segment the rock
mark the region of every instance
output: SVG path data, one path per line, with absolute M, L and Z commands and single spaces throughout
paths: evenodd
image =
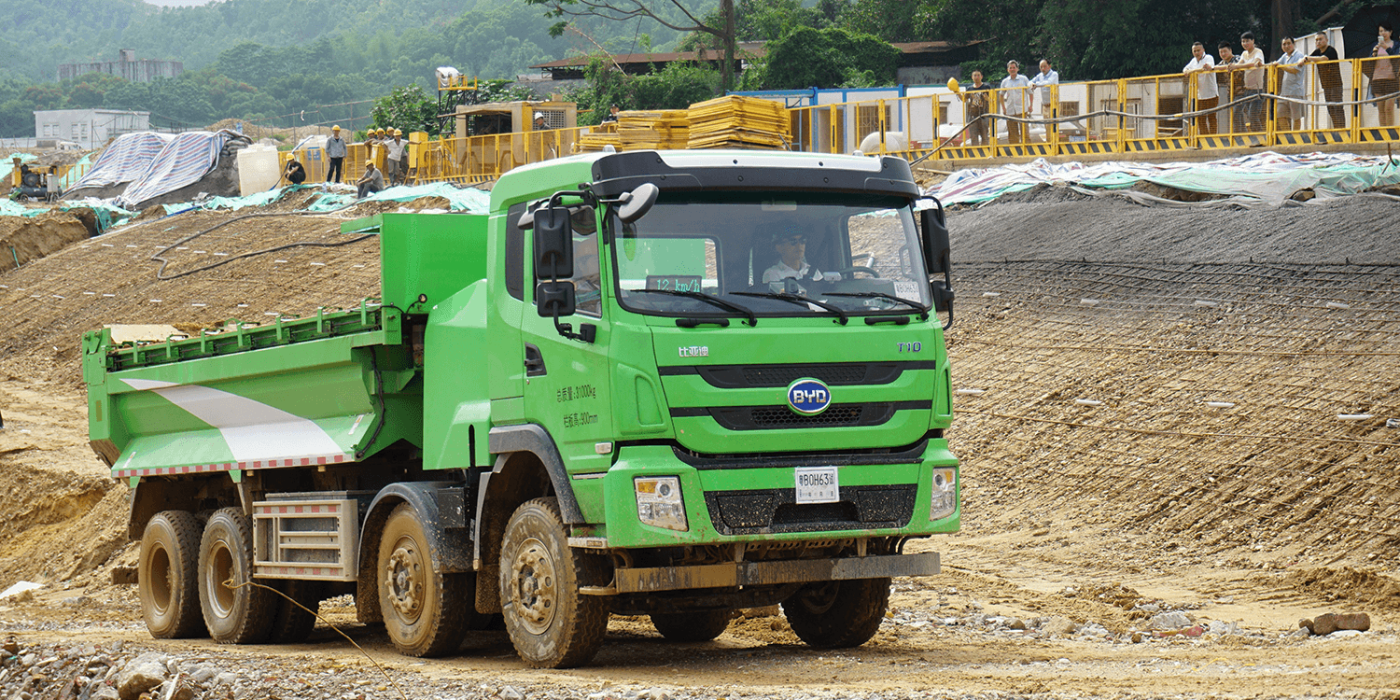
M 638 700 L 671 700 L 670 694 L 664 690 L 656 688 L 643 691 L 638 695 Z
M 1233 622 L 1211 621 L 1206 628 L 1209 632 L 1222 635 L 1240 635 L 1241 631 L 1237 624 Z
M 1324 636 L 1339 630 L 1350 630 L 1363 632 L 1370 630 L 1370 622 L 1369 615 L 1365 613 L 1326 613 L 1315 618 L 1310 627 L 1313 634 Z
M 1191 626 L 1192 622 L 1186 614 L 1181 612 L 1165 612 L 1155 615 L 1148 620 L 1147 627 L 1151 630 L 1168 630 L 1185 628 Z
M 1005 623 L 1009 629 L 1016 630 L 1027 630 L 1027 624 L 1021 618 L 1012 618 Z
M 1312 619 L 1303 618 L 1305 619 L 1299 619 L 1298 628 L 1307 630 L 1308 634 L 1313 634 L 1314 624 Z
M 217 673 L 212 669 L 205 666 L 196 666 L 191 670 L 190 677 L 193 682 L 201 684 L 205 684 L 216 677 Z
M 128 663 L 117 676 L 116 687 L 121 700 L 137 700 L 142 693 L 158 686 L 166 680 L 166 655 L 147 652 Z
M 774 617 L 780 615 L 780 605 L 767 606 L 754 608 L 745 608 L 740 610 L 741 616 L 745 619 L 749 619 L 761 617 Z
M 512 686 L 506 686 L 501 689 L 498 695 L 502 700 L 524 700 L 525 696 L 523 692 Z
M 122 700 L 116 689 L 110 686 L 103 684 L 89 696 L 89 700 Z
M 1309 628 L 1305 627 L 1300 627 L 1300 628 L 1284 634 L 1284 638 L 1303 638 L 1311 636 L 1311 632 Z
M 1131 643 L 1141 643 L 1148 639 L 1148 635 L 1142 632 L 1138 631 L 1133 631 L 1130 636 Z
M 38 660 L 38 655 L 34 653 L 30 653 L 23 656 L 20 661 L 21 665 L 27 668 L 32 667 Z
M 20 648 L 19 645 L 14 637 L 8 637 L 0 648 L 6 653 L 13 656 L 18 654 Z
M 1054 616 L 1045 621 L 1039 629 L 1048 636 L 1067 636 L 1073 634 L 1077 628 L 1073 621 L 1063 616 Z
M 218 673 L 213 682 L 217 685 L 231 685 L 237 681 L 238 679 L 235 674 L 227 672 Z

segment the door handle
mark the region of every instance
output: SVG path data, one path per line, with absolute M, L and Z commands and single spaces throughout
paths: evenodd
M 524 364 L 526 371 L 526 376 L 543 376 L 547 374 L 547 369 L 541 353 L 538 347 L 532 344 L 526 343 Z

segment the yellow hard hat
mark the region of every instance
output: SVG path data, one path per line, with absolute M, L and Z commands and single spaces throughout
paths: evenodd
M 341 127 L 338 125 L 334 125 L 332 128 L 333 131 L 340 131 Z
M 956 77 L 950 77 L 947 83 L 947 87 L 952 91 L 956 93 L 961 92 L 961 88 L 960 83 Z
M 366 167 L 372 167 L 374 164 L 374 160 L 370 159 L 365 162 Z
M 403 132 L 399 129 L 395 128 L 397 129 L 394 129 L 393 134 L 397 136 L 402 135 Z
M 383 128 L 378 128 L 376 133 L 381 135 L 386 133 L 385 129 Z

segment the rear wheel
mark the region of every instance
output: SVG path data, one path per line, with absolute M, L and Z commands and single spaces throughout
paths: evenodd
M 201 616 L 198 586 L 198 562 L 200 543 L 200 525 L 190 512 L 172 510 L 158 513 L 147 524 L 143 532 L 138 569 L 138 590 L 144 621 L 153 637 L 164 639 L 203 636 L 207 633 Z
M 233 507 L 217 510 L 205 525 L 199 555 L 199 598 L 204 621 L 212 637 L 220 643 L 251 644 L 265 642 L 270 632 L 276 597 L 275 593 L 252 583 L 253 547 L 250 523 L 242 511 Z
M 566 668 L 588 663 L 601 646 L 606 632 L 609 610 L 604 597 L 579 595 L 579 587 L 604 583 L 605 565 L 600 558 L 580 553 L 569 547 L 557 503 L 552 497 L 527 501 L 517 509 L 507 525 L 501 548 L 500 596 L 506 628 L 519 656 L 531 666 L 539 668 Z
M 842 648 L 859 646 L 874 636 L 883 619 L 888 606 L 891 578 L 836 581 L 810 584 L 802 588 L 782 604 L 783 611 L 792 629 L 802 641 L 815 648 Z
M 380 541 L 378 560 L 378 583 L 380 604 L 386 631 L 400 653 L 417 657 L 439 656 L 455 650 L 460 643 L 474 605 L 473 574 L 445 574 L 434 571 L 425 529 L 416 510 L 408 504 L 400 504 L 390 513 Z
M 316 620 L 314 612 L 318 609 L 319 603 L 324 595 L 324 584 L 318 581 L 296 580 L 285 580 L 277 582 L 278 590 L 288 597 L 277 596 L 276 609 L 269 640 L 273 643 L 292 644 L 304 642 L 313 630 Z
M 729 625 L 732 615 L 732 610 L 724 609 L 665 614 L 652 614 L 650 618 L 655 628 L 666 640 L 676 642 L 700 642 L 713 640 L 725 631 Z

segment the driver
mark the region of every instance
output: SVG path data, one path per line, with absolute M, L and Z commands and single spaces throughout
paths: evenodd
M 810 266 L 805 259 L 805 247 L 808 236 L 799 232 L 789 231 L 778 236 L 774 241 L 774 249 L 780 260 L 765 271 L 762 278 L 763 283 L 777 282 L 786 278 L 817 281 L 836 282 L 841 280 L 840 274 L 832 272 L 824 273 Z

